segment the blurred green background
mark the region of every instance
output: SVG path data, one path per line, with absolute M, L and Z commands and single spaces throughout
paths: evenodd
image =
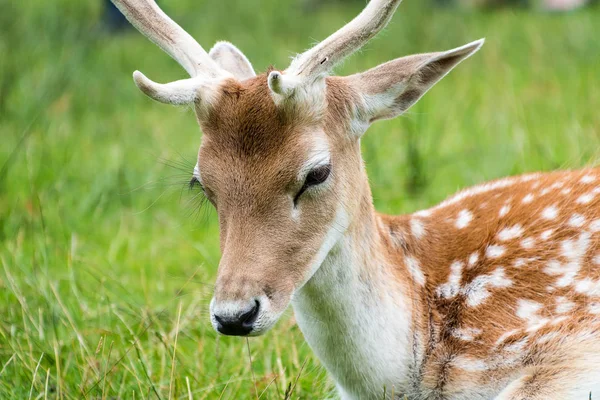
M 209 207 L 198 208 L 197 193 L 186 190 L 201 136 L 191 110 L 158 104 L 141 95 L 130 78 L 136 68 L 160 82 L 184 78 L 185 71 L 132 28 L 112 34 L 102 22 L 103 4 L 99 1 L 0 1 L 0 399 L 80 398 L 281 399 L 287 397 L 308 399 L 334 397 L 332 385 L 294 324 L 291 311 L 267 336 L 247 339 L 218 337 L 209 324 L 208 305 L 219 257 L 217 217 Z M 458 189 L 490 179 L 527 171 L 577 167 L 594 164 L 600 152 L 600 13 L 597 5 L 562 15 L 507 8 L 479 11 L 437 6 L 427 1 L 405 0 L 387 30 L 336 71 L 347 75 L 406 54 L 449 49 L 486 36 L 485 47 L 441 82 L 403 117 L 375 124 L 362 141 L 377 209 L 389 213 L 406 213 L 433 205 Z M 216 40 L 229 40 L 243 50 L 259 72 L 271 65 L 284 70 L 291 56 L 337 29 L 359 12 L 364 1 L 334 2 L 317 7 L 275 0 L 164 0 L 161 6 L 208 50 Z

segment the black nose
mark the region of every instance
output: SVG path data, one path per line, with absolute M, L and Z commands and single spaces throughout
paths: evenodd
M 260 304 L 256 299 L 254 306 L 248 311 L 239 313 L 239 314 L 231 317 L 229 316 L 220 316 L 215 314 L 214 316 L 217 323 L 217 330 L 224 335 L 239 336 L 246 336 L 252 331 L 253 325 L 258 315 Z

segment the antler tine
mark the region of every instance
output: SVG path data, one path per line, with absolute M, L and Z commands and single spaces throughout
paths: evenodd
M 173 58 L 193 77 L 201 75 L 212 78 L 221 76 L 225 73 L 209 56 L 199 43 L 161 10 L 153 0 L 111 0 L 126 17 L 132 25 Z
M 361 47 L 385 27 L 393 15 L 402 0 L 371 0 L 362 12 L 346 25 L 311 49 L 296 57 L 285 73 L 305 78 L 325 74 L 346 57 Z

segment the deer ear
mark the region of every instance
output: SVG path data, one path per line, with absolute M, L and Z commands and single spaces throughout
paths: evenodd
M 234 75 L 234 77 L 240 80 L 244 80 L 256 76 L 253 67 L 247 58 L 239 49 L 229 42 L 221 41 L 216 43 L 210 51 L 209 56 L 223 69 Z
M 367 125 L 377 120 L 396 117 L 404 112 L 415 103 L 436 83 L 462 61 L 477 51 L 483 44 L 484 40 L 482 39 L 446 52 L 413 55 L 397 59 L 381 65 L 365 72 L 344 78 L 355 91 L 360 99 L 356 105 L 356 117 L 360 125 Z

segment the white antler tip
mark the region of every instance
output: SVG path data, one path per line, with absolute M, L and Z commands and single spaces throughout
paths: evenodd
M 136 70 L 133 74 L 133 80 L 136 85 L 143 93 L 152 98 L 159 101 L 164 102 L 164 101 L 159 99 L 160 96 L 157 89 L 158 89 L 159 84 L 146 77 L 144 74 Z
M 135 83 L 142 91 L 150 85 L 147 85 L 151 82 L 144 74 L 137 70 L 133 72 L 133 79 Z
M 139 71 L 133 72 L 133 78 L 136 85 L 144 94 L 153 99 L 166 104 L 182 105 L 194 103 L 198 95 L 198 92 L 204 81 L 200 78 L 192 78 L 171 82 L 166 84 L 162 84 L 152 81 Z

